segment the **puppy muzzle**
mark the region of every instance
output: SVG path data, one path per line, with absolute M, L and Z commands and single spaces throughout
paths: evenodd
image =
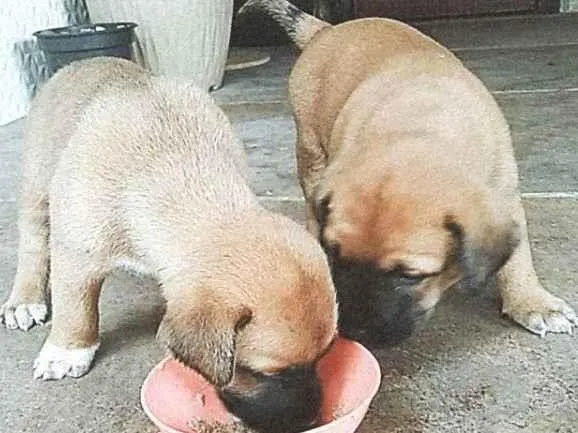
M 237 368 L 233 382 L 220 391 L 220 396 L 226 407 L 230 411 L 250 427 L 260 432 L 267 433 L 296 433 L 311 428 L 316 424 L 321 406 L 321 387 L 313 366 L 300 366 L 289 368 L 277 374 L 267 375 L 242 368 Z
M 367 264 L 333 261 L 332 270 L 339 306 L 339 331 L 342 336 L 353 339 L 370 346 L 390 345 L 398 344 L 424 325 L 432 310 L 424 309 L 415 295 L 415 284 L 401 281 L 393 274 L 385 272 Z

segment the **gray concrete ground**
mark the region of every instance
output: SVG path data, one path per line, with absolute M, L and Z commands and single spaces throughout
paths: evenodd
M 384 432 L 578 433 L 578 338 L 571 336 L 535 337 L 499 315 L 493 288 L 471 297 L 457 291 L 441 304 L 428 328 L 399 347 L 376 352 L 383 371 L 383 384 L 359 432 Z M 419 27 L 454 49 L 463 60 L 493 90 L 512 126 L 537 270 L 546 286 L 578 308 L 576 257 L 578 253 L 578 68 L 578 15 L 550 17 L 510 18 L 431 22 Z M 163 355 L 153 339 L 163 306 L 153 282 L 119 274 L 107 281 L 102 300 L 102 347 L 92 371 L 82 379 L 45 383 L 32 380 L 31 363 L 48 331 L 46 327 L 28 333 L 0 330 L 0 432 L 70 433 L 75 432 L 154 432 L 139 406 L 139 388 L 146 374 Z M 268 49 L 273 61 L 262 67 L 228 73 L 224 87 L 215 93 L 246 144 L 252 169 L 252 183 L 266 205 L 303 221 L 303 210 L 294 170 L 294 130 L 286 98 L 286 78 L 296 52 L 285 47 Z M 22 136 L 21 120 L 0 129 L 0 298 L 7 296 L 15 270 L 17 239 L 15 202 Z

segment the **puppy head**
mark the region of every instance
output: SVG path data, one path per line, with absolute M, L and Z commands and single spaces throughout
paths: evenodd
M 518 242 L 517 226 L 490 199 L 485 193 L 463 187 L 455 191 L 437 191 L 445 185 L 437 183 L 431 187 L 413 183 L 406 188 L 387 179 L 380 183 L 356 188 L 336 189 L 321 196 L 317 203 L 316 213 L 320 230 L 320 240 L 329 256 L 340 309 L 340 331 L 343 335 L 360 340 L 368 344 L 395 343 L 410 335 L 428 316 L 447 288 L 464 279 L 470 287 L 480 286 L 508 260 Z
M 337 325 L 337 312 L 335 292 L 326 258 L 316 240 L 293 222 L 274 220 L 254 231 L 248 230 L 228 237 L 228 242 L 216 247 L 222 258 L 219 269 L 212 269 L 194 287 L 169 291 L 174 294 L 167 301 L 167 311 L 159 329 L 159 336 L 178 360 L 197 370 L 219 389 L 220 396 L 229 410 L 254 429 L 273 433 L 298 431 L 308 428 L 317 418 L 321 401 L 320 386 L 315 371 L 316 362 L 328 349 L 336 333 Z

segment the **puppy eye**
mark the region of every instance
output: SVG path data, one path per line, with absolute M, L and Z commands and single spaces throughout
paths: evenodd
M 419 283 L 426 278 L 431 276 L 431 274 L 427 274 L 419 273 L 418 271 L 406 269 L 401 266 L 393 271 L 393 276 L 398 280 L 400 284 L 407 285 L 414 285 Z
M 416 275 L 400 274 L 396 277 L 400 280 L 401 283 L 409 285 L 414 285 L 422 281 L 426 276 L 424 275 Z

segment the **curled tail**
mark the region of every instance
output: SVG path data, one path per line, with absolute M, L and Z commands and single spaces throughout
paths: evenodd
M 302 50 L 318 32 L 323 29 L 331 26 L 329 23 L 319 19 L 301 10 L 286 0 L 249 0 L 239 9 L 238 14 L 242 14 L 252 10 L 262 10 L 274 19 L 283 29 L 294 43 Z

